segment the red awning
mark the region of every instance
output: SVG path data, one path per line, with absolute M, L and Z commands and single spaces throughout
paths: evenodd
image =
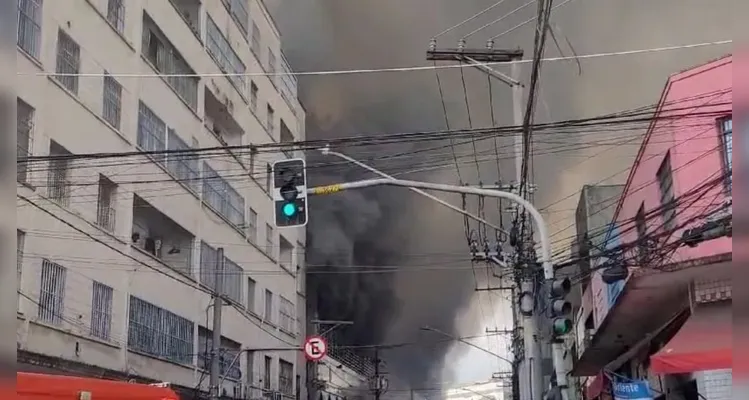
M 651 367 L 653 372 L 659 374 L 667 374 L 690 373 L 700 371 L 732 368 L 732 310 L 729 304 L 699 305 L 679 331 L 665 347 L 651 357 Z

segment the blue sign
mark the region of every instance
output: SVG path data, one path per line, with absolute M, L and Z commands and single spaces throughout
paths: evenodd
M 647 381 L 627 381 L 623 382 L 612 382 L 613 396 L 615 400 L 652 400 L 653 398 Z

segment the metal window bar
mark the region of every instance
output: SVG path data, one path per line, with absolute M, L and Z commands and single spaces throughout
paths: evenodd
M 56 65 L 56 73 L 65 75 L 56 75 L 56 79 L 66 88 L 77 96 L 79 87 L 79 80 L 77 75 L 80 70 L 80 47 L 68 34 L 59 29 L 58 34 Z
M 102 176 L 99 181 L 99 189 L 97 205 L 97 225 L 110 232 L 114 232 L 116 223 L 116 209 L 114 206 L 114 201 L 116 186 L 117 185 Z
M 104 77 L 103 82 L 103 106 L 102 115 L 105 120 L 113 127 L 118 130 L 121 128 L 122 87 L 112 76 L 107 73 Z
M 265 291 L 264 312 L 263 317 L 265 321 L 273 323 L 273 294 L 270 290 L 266 289 Z
M 203 197 L 205 202 L 213 208 L 233 225 L 238 228 L 245 229 L 245 206 L 244 199 L 227 181 L 222 178 L 204 161 Z
M 294 389 L 293 364 L 283 360 L 279 360 L 279 391 L 284 394 L 290 396 L 294 396 Z
M 192 155 L 188 153 L 167 154 L 167 169 L 181 182 L 187 185 L 193 192 L 197 193 L 199 186 L 199 160 Z M 170 128 L 168 131 L 168 150 L 180 151 L 185 150 L 191 150 L 190 146 L 178 136 L 175 130 Z
M 189 66 L 172 44 L 165 39 L 162 39 L 163 35 L 157 33 L 158 29 L 151 19 L 146 19 L 143 30 L 143 48 L 148 50 L 147 57 L 156 69 L 160 72 L 167 75 L 166 81 L 177 93 L 193 110 L 197 110 L 197 93 L 199 78 L 192 76 L 196 73 Z
M 278 75 L 274 75 L 277 71 L 277 65 L 276 67 L 277 60 L 275 54 L 270 47 L 268 50 L 268 68 L 269 78 L 271 82 L 275 85 L 278 79 Z
M 33 118 L 35 111 L 32 107 L 19 99 L 17 102 L 17 160 L 27 158 L 31 153 L 30 149 L 31 145 L 31 137 L 33 122 Z M 28 167 L 26 163 L 17 163 L 17 182 L 24 183 L 28 183 Z
M 246 85 L 245 76 L 237 74 L 244 74 L 246 68 L 218 27 L 209 15 L 208 19 L 207 36 L 207 51 L 215 58 L 217 63 L 222 71 L 228 74 L 234 74 L 228 77 L 234 84 L 240 93 L 244 95 Z
M 93 286 L 91 313 L 91 320 L 90 335 L 105 340 L 109 340 L 111 335 L 112 309 L 113 305 L 113 288 L 98 282 L 94 281 Z
M 166 150 L 166 124 L 149 108 L 141 101 L 139 107 L 138 129 L 137 136 L 137 145 L 143 150 L 149 152 Z M 154 154 L 149 156 L 159 163 L 163 163 L 165 158 L 163 154 Z
M 222 0 L 222 2 L 229 11 L 232 17 L 237 23 L 245 36 L 249 35 L 248 34 L 249 16 L 249 11 L 247 8 L 246 0 Z
M 239 305 L 244 305 L 242 287 L 242 277 L 244 273 L 243 269 L 238 265 L 227 258 L 224 260 L 224 275 L 223 284 L 224 294 L 230 299 L 234 301 Z
M 222 336 L 220 348 L 220 374 L 225 376 L 230 379 L 238 380 L 242 380 L 242 374 L 239 362 L 235 362 L 233 366 L 231 363 L 241 350 L 241 346 L 237 343 L 227 338 Z M 198 343 L 199 347 L 198 354 L 198 368 L 209 370 L 212 356 L 211 352 L 213 344 L 212 331 L 200 326 Z
M 49 198 L 54 201 L 65 207 L 69 206 L 70 196 L 70 186 L 68 180 L 69 164 L 69 160 L 49 160 L 49 166 L 47 188 Z
M 273 227 L 269 224 L 266 223 L 266 250 L 268 254 L 272 259 L 274 255 L 274 249 L 275 239 L 274 235 L 275 233 Z
M 727 179 L 727 183 L 728 191 L 731 192 L 732 190 L 732 118 L 728 118 L 723 120 L 721 124 L 722 135 L 723 137 L 724 155 L 725 164 L 729 173 Z
M 130 295 L 128 342 L 129 349 L 155 357 L 186 365 L 193 365 L 193 346 L 194 340 L 193 323 L 188 320 L 136 297 Z
M 292 302 L 280 295 L 279 318 L 279 325 L 281 329 L 286 331 L 286 332 L 294 334 L 294 314 L 293 310 L 294 306 Z
M 66 281 L 66 274 L 67 270 L 62 266 L 43 258 L 42 263 L 40 286 L 40 292 L 38 308 L 38 318 L 45 322 L 58 325 L 62 323 L 64 312 L 64 301 Z
M 43 0 L 18 0 L 17 7 L 17 46 L 35 59 L 39 59 L 40 55 L 41 41 L 41 31 Z
M 19 291 L 22 285 L 22 275 L 24 254 L 25 236 L 27 235 L 22 231 L 17 229 L 17 283 Z M 21 311 L 20 310 L 20 294 L 17 298 L 17 310 Z
M 124 0 L 108 0 L 107 19 L 118 32 L 123 33 L 124 31 L 125 13 L 125 9 Z
M 247 236 L 250 243 L 257 245 L 258 228 L 257 225 L 258 216 L 256 211 L 250 207 L 249 214 L 248 229 Z
M 259 28 L 258 29 L 257 23 L 253 23 L 252 29 L 251 40 L 251 44 L 250 48 L 252 53 L 260 60 L 262 59 L 261 52 L 261 36 Z

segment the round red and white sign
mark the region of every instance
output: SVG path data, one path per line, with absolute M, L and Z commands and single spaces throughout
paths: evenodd
M 310 361 L 320 361 L 327 353 L 327 341 L 323 337 L 319 336 L 310 336 L 305 340 L 304 347 L 304 353 L 306 358 Z

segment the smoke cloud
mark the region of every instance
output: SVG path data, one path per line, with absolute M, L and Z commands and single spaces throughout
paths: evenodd
M 435 339 L 418 328 L 427 324 L 455 334 L 474 331 L 482 321 L 473 321 L 474 326 L 456 326 L 456 316 L 464 311 L 472 297 L 477 280 L 457 257 L 468 257 L 462 217 L 404 189 L 377 188 L 312 199 L 307 262 L 352 271 L 352 265 L 401 265 L 413 269 L 395 274 L 322 274 L 310 276 L 308 284 L 316 290 L 320 318 L 353 320 L 356 324 L 344 330 L 350 344 L 360 344 Z M 432 35 L 493 4 L 495 0 L 314 0 L 296 1 L 266 0 L 282 31 L 284 51 L 295 71 L 427 65 L 424 53 Z M 730 26 L 713 22 L 725 20 L 723 15 L 737 15 L 730 0 L 672 0 L 576 0 L 560 8 L 552 17 L 555 35 L 564 55 L 585 54 L 723 40 L 731 37 Z M 432 70 L 427 72 L 300 77 L 300 96 L 308 112 L 307 137 L 313 139 L 437 129 L 446 127 Z M 656 102 L 669 74 L 731 51 L 726 46 L 629 56 L 599 58 L 575 62 L 548 62 L 543 67 L 537 121 L 588 117 Z M 580 187 L 624 169 L 633 159 L 642 132 L 631 132 L 633 143 L 600 153 L 599 149 L 550 154 L 549 147 L 586 143 L 587 137 L 564 136 L 552 144 L 536 143 L 534 169 L 538 205 L 542 206 L 568 196 L 547 214 L 553 230 L 568 226 Z M 391 371 L 415 387 L 434 386 L 441 378 L 449 346 L 414 347 L 383 353 Z M 474 70 L 465 70 L 472 126 L 482 127 L 490 125 L 487 76 Z M 440 73 L 452 128 L 469 126 L 460 71 L 447 70 Z M 369 177 L 355 167 L 315 169 L 310 175 L 311 183 L 318 184 Z M 463 181 L 493 183 L 498 179 L 496 162 L 481 162 L 478 170 L 474 164 L 461 164 Z M 529 57 L 533 41 L 533 28 L 532 23 L 497 40 L 495 48 L 523 48 Z M 510 90 L 498 83 L 492 87 L 498 125 L 512 125 Z M 473 38 L 470 47 L 482 47 L 489 35 L 499 33 L 533 16 L 535 6 Z M 374 163 L 377 167 L 393 173 L 436 163 L 434 153 L 404 161 Z M 348 155 L 365 159 L 424 147 L 404 145 L 372 149 L 343 149 Z M 458 32 L 462 35 L 522 4 L 525 0 L 511 0 Z M 409 175 L 416 179 L 457 183 L 455 167 Z M 502 179 L 509 181 L 514 175 L 510 142 L 500 142 Z M 425 271 L 424 264 L 461 267 L 454 271 Z M 449 35 L 439 40 L 440 47 L 454 47 L 459 36 Z M 497 220 L 496 204 L 487 202 L 487 218 Z M 553 41 L 548 40 L 547 56 L 561 55 Z M 487 152 L 494 146 L 490 141 L 478 142 L 479 151 Z M 611 179 L 620 183 L 627 175 L 623 173 Z M 446 197 L 458 205 L 460 198 Z M 472 150 L 466 145 L 458 153 Z

